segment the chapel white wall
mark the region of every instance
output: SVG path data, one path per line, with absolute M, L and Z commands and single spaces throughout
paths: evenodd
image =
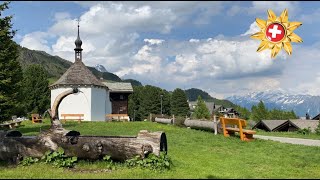
M 59 106 L 58 112 L 59 114 L 59 119 L 62 119 L 61 114 L 84 114 L 84 120 L 87 121 L 91 121 L 91 115 L 92 117 L 91 110 L 91 101 L 92 103 L 91 96 L 91 89 L 89 86 L 88 88 L 84 87 L 79 87 L 81 88 L 77 88 L 82 92 L 79 92 L 75 94 L 71 94 L 64 98 Z M 51 90 L 51 108 L 53 104 L 56 97 L 63 92 L 64 92 L 73 88 L 59 88 Z M 66 118 L 69 119 L 73 119 L 71 118 Z
M 110 114 L 111 112 L 111 103 L 109 97 L 109 91 L 103 88 L 92 88 L 91 95 L 92 104 L 91 105 L 91 120 L 94 121 L 104 121 L 106 118 L 106 114 Z

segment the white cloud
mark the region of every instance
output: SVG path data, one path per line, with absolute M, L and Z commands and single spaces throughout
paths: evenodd
M 234 16 L 238 14 L 239 14 L 245 10 L 245 9 L 239 6 L 239 5 L 235 5 L 233 6 L 227 11 L 227 15 L 230 16 Z
M 302 14 L 300 17 L 300 19 L 303 23 L 310 24 L 316 23 L 320 21 L 319 19 L 320 17 L 320 8 L 317 9 L 311 13 L 312 12 L 310 12 L 306 14 Z
M 277 16 L 280 16 L 281 12 L 286 9 L 288 10 L 289 16 L 290 18 L 295 17 L 299 14 L 300 10 L 300 6 L 299 8 L 300 3 L 296 1 L 252 1 L 252 5 L 248 7 L 244 6 L 240 6 L 243 4 L 237 4 L 232 6 L 226 11 L 228 16 L 234 16 L 241 13 L 247 13 L 250 15 L 265 15 L 266 20 L 267 16 L 267 10 L 270 9 L 275 12 Z M 264 18 L 260 17 L 263 19 L 264 19 Z
M 250 26 L 249 30 L 248 30 L 243 34 L 240 35 L 242 36 L 251 35 L 255 33 L 260 32 L 260 28 L 258 27 L 256 22 L 254 21 Z
M 179 1 L 128 1 L 124 3 L 119 2 L 98 2 L 104 6 L 108 6 L 112 3 L 117 4 L 121 4 L 124 6 L 129 6 L 133 8 L 145 6 L 149 6 L 152 9 L 161 9 L 163 10 L 170 9 L 171 12 L 174 13 L 177 18 L 175 20 L 175 25 L 179 25 L 182 23 L 205 24 L 209 22 L 211 17 L 217 15 L 223 11 L 224 5 L 228 4 L 231 2 L 206 1 L 208 2 L 190 1 L 183 1 L 185 2 Z M 85 7 L 91 7 L 97 4 L 95 2 L 76 2 Z M 164 19 L 168 18 L 166 14 L 159 19 Z M 190 19 L 196 16 L 195 20 L 190 22 Z
M 67 12 L 58 12 L 56 13 L 55 13 L 54 17 L 55 21 L 60 21 L 61 20 L 70 18 L 72 16 Z
M 290 17 L 294 17 L 299 11 L 299 2 L 289 1 L 254 1 L 253 0 L 252 5 L 249 9 L 248 13 L 251 14 L 256 14 L 265 13 L 267 16 L 267 10 L 269 9 L 273 10 L 276 14 L 278 16 L 280 16 L 281 12 L 285 9 L 287 9 Z
M 170 32 L 177 17 L 169 8 L 165 9 L 153 8 L 147 5 L 137 7 L 114 2 L 109 2 L 101 4 L 100 3 L 93 6 L 86 12 L 80 17 L 80 23 L 82 31 L 85 33 L 94 35 L 95 34 L 111 33 L 116 34 L 116 33 L 133 32 L 147 32 L 151 31 L 163 33 L 168 33 Z M 64 19 L 58 22 L 49 30 L 55 33 L 60 34 L 64 34 L 68 33 L 70 35 L 74 33 L 73 29 L 74 29 L 76 23 L 74 19 Z
M 33 50 L 39 50 L 44 51 L 48 53 L 51 53 L 51 49 L 48 44 L 47 38 L 52 35 L 48 34 L 50 33 L 42 32 L 32 32 L 34 33 L 30 33 L 23 36 L 21 41 L 20 44 L 21 46 L 26 47 Z
M 255 76 L 260 85 L 255 88 L 251 82 L 252 89 L 261 89 L 265 87 L 271 88 L 277 86 L 276 81 L 272 81 L 272 77 L 261 82 L 258 80 L 261 73 L 269 71 L 271 76 L 273 71 L 279 71 L 279 68 L 275 70 L 274 65 L 277 60 L 286 58 L 282 52 L 276 60 L 270 59 L 270 51 L 259 53 L 255 51 L 259 43 L 253 40 L 239 41 L 232 41 L 213 38 L 210 39 L 201 39 L 196 43 L 188 41 L 179 42 L 171 41 L 166 41 L 160 46 L 144 45 L 134 56 L 134 60 L 116 74 L 126 77 L 139 77 L 141 81 L 148 82 L 156 81 L 164 84 L 168 87 L 184 87 L 185 83 L 192 84 L 196 87 L 204 88 L 206 83 L 215 87 L 217 83 L 209 83 L 212 82 L 223 81 L 227 80 L 237 84 L 237 82 L 250 77 Z M 217 88 L 216 94 L 226 92 L 224 84 L 220 84 L 222 88 Z M 169 61 L 165 60 L 167 56 L 175 56 L 174 60 Z M 247 81 L 241 86 L 246 86 Z M 234 87 L 233 86 L 232 91 L 238 88 Z M 142 76 L 146 74 L 148 76 Z
M 152 45 L 159 45 L 164 42 L 164 40 L 158 39 L 144 39 L 144 42 L 146 42 Z
M 251 89 L 255 91 L 263 91 L 272 89 L 276 89 L 280 88 L 280 84 L 279 80 L 278 80 L 274 78 L 268 78 L 270 77 L 264 78 L 265 77 L 257 79 L 252 79 L 247 85 L 248 88 Z
M 190 39 L 189 42 L 195 42 L 196 43 L 201 41 L 198 39 Z
M 286 67 L 283 73 L 284 73 L 281 77 L 281 85 L 290 89 L 294 93 L 303 94 L 320 95 L 320 75 L 317 71 L 317 67 L 320 67 L 320 61 L 319 63 L 320 56 L 318 52 L 318 47 L 314 46 L 304 47 L 300 45 L 293 45 L 293 52 L 292 56 L 286 63 Z

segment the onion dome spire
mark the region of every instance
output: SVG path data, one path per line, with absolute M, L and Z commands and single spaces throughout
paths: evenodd
M 75 58 L 76 62 L 78 60 L 82 61 L 82 51 L 83 49 L 81 48 L 82 42 L 80 38 L 79 27 L 80 27 L 79 24 L 79 20 L 77 20 L 78 22 L 78 35 L 76 40 L 75 41 L 76 48 L 74 49 L 75 51 Z

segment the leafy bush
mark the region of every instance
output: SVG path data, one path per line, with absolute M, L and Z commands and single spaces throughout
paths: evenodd
M 174 125 L 182 127 L 185 126 L 184 123 L 184 122 L 186 118 L 185 117 L 177 116 L 179 117 L 175 117 L 174 124 Z
M 143 168 L 148 168 L 157 171 L 162 171 L 166 169 L 170 169 L 172 162 L 170 158 L 163 152 L 160 152 L 160 156 L 159 157 L 153 154 L 149 154 L 147 158 L 143 159 L 142 159 L 138 156 L 135 157 L 131 159 L 125 161 L 125 165 L 128 167 L 133 167 L 137 166 Z
M 103 158 L 103 159 L 106 163 L 108 169 L 116 170 L 115 169 L 115 164 L 111 158 L 111 156 L 105 155 Z
M 67 167 L 69 168 L 74 167 L 74 166 L 77 161 L 77 157 L 67 157 L 64 153 L 64 151 L 60 146 L 57 151 L 47 151 L 43 157 L 40 159 L 45 161 L 45 163 L 49 163 L 54 165 L 56 167 Z
M 307 128 L 300 129 L 296 132 L 299 134 L 309 135 L 311 132 L 311 128 L 309 127 Z
M 38 158 L 28 157 L 24 157 L 22 161 L 21 160 L 19 164 L 21 164 L 23 166 L 28 166 L 39 161 L 39 159 Z
M 200 119 L 210 119 L 210 112 L 205 103 L 202 99 L 200 95 L 199 97 L 198 95 L 197 104 L 194 111 L 192 115 L 193 118 Z

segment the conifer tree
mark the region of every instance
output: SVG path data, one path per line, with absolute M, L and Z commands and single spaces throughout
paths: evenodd
M 190 110 L 186 93 L 182 89 L 178 88 L 176 88 L 173 92 L 171 96 L 171 114 L 172 114 L 176 116 L 183 116 L 181 117 L 189 116 Z
M 22 76 L 21 66 L 17 60 L 18 54 L 17 47 L 18 45 L 12 40 L 14 36 L 16 31 L 12 29 L 12 24 L 11 22 L 12 16 L 7 16 L 3 17 L 3 11 L 9 8 L 9 2 L 3 2 L 0 6 L 0 122 L 2 121 L 9 120 L 10 117 L 15 114 L 19 96 L 20 88 L 20 84 Z
M 144 112 L 142 112 L 142 92 L 144 87 L 142 86 L 134 86 L 133 88 L 133 92 L 130 96 L 129 94 L 128 107 L 128 112 L 131 119 L 137 121 L 143 120 Z
M 265 106 L 263 102 L 261 101 L 256 105 L 258 106 L 252 106 L 252 111 L 250 119 L 255 120 L 253 121 L 258 121 L 268 119 L 268 113 L 269 115 L 268 111 Z
M 48 87 L 49 85 L 48 79 L 48 75 L 46 71 L 42 66 L 35 64 L 28 66 L 23 74 L 22 90 L 22 94 L 24 98 L 23 105 L 24 103 L 24 108 L 26 111 L 26 113 L 37 113 L 41 114 L 50 107 L 50 91 Z

